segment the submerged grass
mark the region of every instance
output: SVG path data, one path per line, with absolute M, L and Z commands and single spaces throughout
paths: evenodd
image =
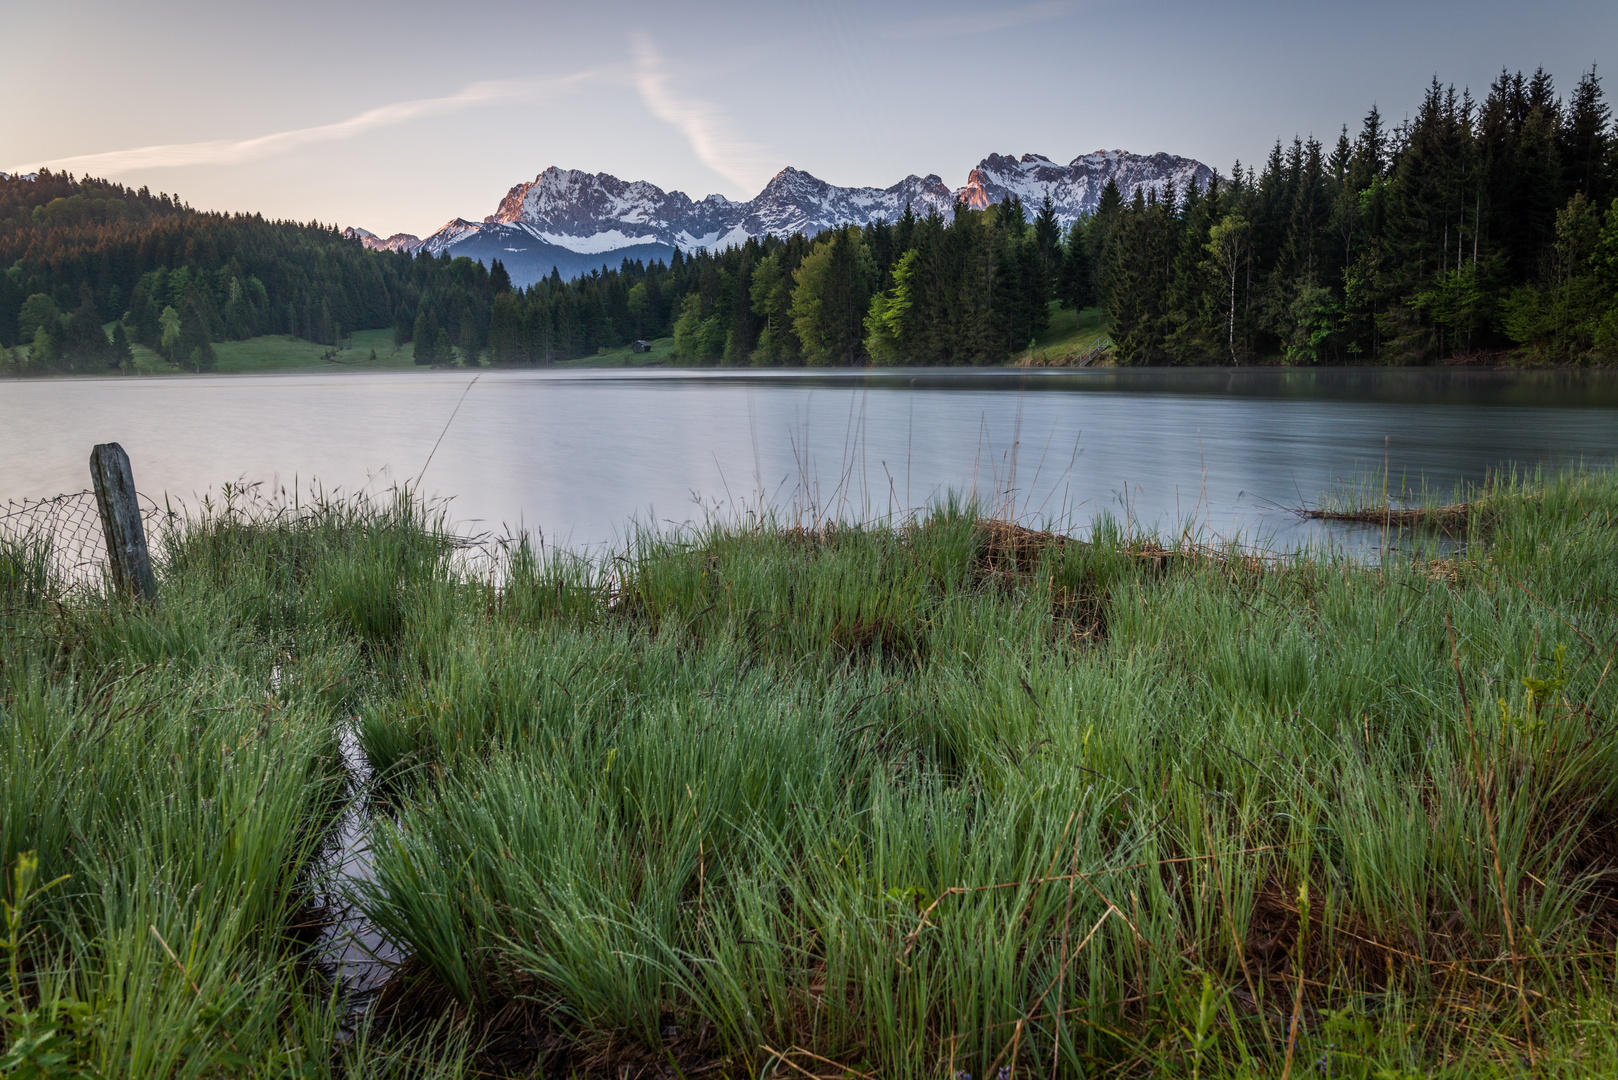
M 39 882 L 68 878 L 24 905 L 21 976 L 5 1013 L 9 1039 L 54 1025 L 62 1062 L 108 1075 L 783 1075 L 903 1077 L 1577 1075 L 1618 1071 L 1618 742 L 1612 730 L 1618 609 L 1618 475 L 1578 472 L 1492 487 L 1462 546 L 1439 561 L 1399 554 L 1369 564 L 1312 552 L 1279 559 L 1132 534 L 1103 520 L 1085 544 L 986 518 L 973 505 L 945 504 L 909 523 L 719 526 L 677 536 L 640 532 L 602 561 L 514 545 L 492 573 L 457 563 L 440 521 L 411 502 L 280 507 L 232 498 L 169 536 L 159 604 L 36 588 L 27 551 L 1 557 L 0 720 L 6 866 L 37 851 Z M 306 930 L 322 845 L 345 799 L 337 731 L 353 721 L 381 788 L 371 836 L 374 878 L 354 885 L 370 918 L 407 956 L 356 1038 L 339 1040 L 343 1004 L 312 967 Z

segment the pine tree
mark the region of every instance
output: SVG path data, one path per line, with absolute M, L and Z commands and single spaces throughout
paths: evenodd
M 1132 205 L 1118 212 L 1110 243 L 1105 279 L 1108 312 L 1112 320 L 1112 337 L 1119 362 L 1125 364 L 1159 363 L 1164 357 L 1168 263 L 1171 240 L 1170 217 L 1167 205 L 1152 192 L 1137 189 Z
M 1558 149 L 1561 113 L 1548 76 L 1541 70 L 1531 79 L 1501 71 L 1484 102 L 1478 122 L 1481 161 L 1486 189 L 1483 234 L 1499 246 L 1510 273 L 1522 280 L 1535 274 L 1540 255 L 1554 240 L 1556 212 L 1565 204 L 1562 169 Z
M 1112 263 L 1111 247 L 1113 234 L 1119 219 L 1125 210 L 1123 198 L 1114 178 L 1109 178 L 1101 193 L 1089 231 L 1090 264 L 1093 270 L 1095 299 L 1104 307 L 1109 307 L 1109 298 L 1107 294 L 1107 269 Z
M 1349 173 L 1349 182 L 1355 191 L 1364 191 L 1376 180 L 1385 175 L 1388 155 L 1388 136 L 1382 125 L 1379 109 L 1374 104 L 1363 121 L 1360 133 L 1354 144 L 1354 151 Z
M 448 357 L 438 352 L 439 325 L 431 308 L 423 304 L 415 320 L 412 334 L 414 363 L 421 365 L 428 365 L 441 362 Z
M 1210 294 L 1209 247 L 1214 222 L 1220 214 L 1220 201 L 1216 176 L 1205 190 L 1192 181 L 1180 205 L 1178 224 L 1170 253 L 1172 260 L 1165 300 L 1165 353 L 1173 363 L 1205 363 L 1221 355 L 1219 304 Z
M 127 336 L 123 322 L 119 321 L 114 323 L 111 340 L 110 353 L 110 362 L 112 367 L 133 370 L 134 364 L 134 355 Z
M 489 271 L 489 288 L 496 295 L 512 290 L 512 284 L 510 275 L 500 259 L 493 259 Z
M 478 366 L 480 346 L 476 319 L 470 307 L 463 310 L 459 326 L 458 341 L 462 362 L 467 366 Z
M 68 366 L 87 367 L 98 367 L 109 362 L 109 343 L 100 323 L 100 316 L 92 297 L 86 294 L 80 306 L 68 319 L 61 344 L 62 358 Z
M 174 353 L 180 360 L 181 365 L 195 372 L 205 372 L 213 369 L 216 357 L 210 342 L 205 318 L 198 304 L 193 301 L 186 303 L 180 317 L 179 333 Z
M 153 299 L 150 289 L 144 280 L 131 292 L 130 307 L 130 319 L 134 334 L 134 340 L 152 348 L 157 348 L 160 341 L 159 308 Z
M 508 290 L 496 295 L 491 309 L 488 342 L 489 361 L 491 365 L 502 366 L 520 363 L 524 358 L 522 344 L 522 315 L 516 294 Z
M 529 291 L 527 305 L 523 315 L 523 335 L 524 351 L 529 362 L 539 364 L 551 364 L 556 358 L 554 313 L 549 291 L 542 287 Z
M 1060 297 L 1063 306 L 1082 309 L 1096 303 L 1095 277 L 1089 225 L 1094 220 L 1088 216 L 1082 216 L 1073 222 L 1068 232 L 1062 262 Z
M 729 322 L 722 352 L 724 363 L 731 365 L 749 364 L 758 337 L 757 324 L 752 308 L 750 292 L 758 246 L 755 240 L 750 242 L 742 251 L 735 273 L 729 279 Z
M 1041 299 L 1042 304 L 1052 299 L 1061 299 L 1056 295 L 1063 280 L 1063 263 L 1064 259 L 1062 230 L 1051 198 L 1047 194 L 1033 223 L 1033 241 L 1041 275 L 1045 285 L 1045 291 Z
M 1604 207 L 1609 204 L 1613 190 L 1613 170 L 1618 161 L 1614 161 L 1611 113 L 1593 66 L 1580 80 L 1568 102 L 1558 142 L 1558 154 L 1564 170 L 1564 198 L 1581 193 L 1595 206 Z

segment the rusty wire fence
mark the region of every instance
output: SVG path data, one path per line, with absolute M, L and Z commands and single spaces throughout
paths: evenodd
M 8 500 L 0 506 L 0 555 L 15 563 L 32 567 L 52 589 L 99 585 L 109 570 L 105 531 L 94 491 L 85 490 L 41 499 Z M 148 537 L 155 542 L 165 511 L 144 495 L 139 499 Z

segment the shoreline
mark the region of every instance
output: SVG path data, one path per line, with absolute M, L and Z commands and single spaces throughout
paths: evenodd
M 1015 363 L 988 365 L 906 365 L 902 366 L 856 365 L 686 365 L 659 360 L 627 365 L 584 359 L 545 365 L 481 365 L 474 367 L 449 364 L 377 363 L 332 360 L 324 363 L 292 364 L 248 370 L 194 372 L 179 369 L 126 372 L 53 372 L 46 374 L 0 374 L 0 384 L 101 381 L 160 381 L 180 378 L 213 379 L 271 375 L 311 375 L 365 373 L 457 373 L 461 374 L 656 371 L 687 374 L 778 375 L 798 374 L 807 376 L 924 373 L 992 373 L 1034 375 L 1089 373 L 1145 373 L 1154 372 L 1251 374 L 1261 372 L 1441 372 L 1497 374 L 1510 373 L 1534 374 L 1618 372 L 1618 363 L 1537 365 L 1462 363 L 1406 364 L 1312 364 L 1256 363 L 1237 365 L 1030 365 Z
M 1577 469 L 1540 484 L 1478 488 L 1464 546 L 1359 564 L 1321 552 L 1279 562 L 1167 535 L 1113 529 L 1083 542 L 1015 526 L 969 503 L 891 525 L 735 523 L 676 538 L 637 537 L 595 561 L 506 547 L 500 584 L 454 569 L 442 520 L 411 500 L 220 508 L 165 535 L 157 604 L 59 585 L 28 551 L 0 545 L 0 706 L 2 774 L 19 778 L 14 847 L 65 888 L 22 893 L 35 930 L 24 963 L 59 962 L 72 977 L 44 995 L 128 979 L 153 988 L 126 1007 L 88 994 L 64 1044 L 85 1057 L 122 1049 L 112 1009 L 123 1006 L 228 1068 L 350 1048 L 494 1074 L 627 1075 L 671 1062 L 683 1075 L 756 1075 L 787 1053 L 869 1075 L 987 1075 L 1019 1048 L 1040 1062 L 1067 1046 L 1059 1021 L 1075 1017 L 1103 1037 L 1072 1045 L 1069 1073 L 1127 1065 L 1201 999 L 1210 1075 L 1275 1065 L 1279 1018 L 1376 1014 L 1380 1025 L 1291 1024 L 1300 1060 L 1442 1068 L 1453 1047 L 1408 1036 L 1450 1020 L 1456 978 L 1465 979 L 1468 1039 L 1486 1048 L 1529 1033 L 1552 1072 L 1588 1067 L 1595 1039 L 1618 1061 L 1618 996 L 1605 980 L 1616 935 L 1613 738 L 1599 723 L 1618 702 L 1608 671 L 1618 532 L 1587 527 L 1618 513 L 1618 475 Z M 361 972 L 346 963 L 339 932 L 386 940 L 398 962 Z M 182 1006 L 232 993 L 232 1010 L 195 1019 Z M 282 1018 L 317 999 L 334 1003 L 291 1029 Z M 185 856 L 146 860 L 154 835 Z M 363 834 L 370 863 L 341 860 Z M 96 885 L 124 906 L 81 902 Z M 1510 890 L 1473 887 L 1509 872 Z

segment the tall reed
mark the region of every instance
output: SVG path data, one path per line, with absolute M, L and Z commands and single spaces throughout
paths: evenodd
M 679 534 L 640 531 L 600 561 L 514 542 L 490 565 L 459 556 L 440 513 L 413 501 L 275 500 L 239 488 L 173 528 L 163 543 L 161 600 L 152 606 L 0 576 L 0 857 L 37 852 L 39 880 L 67 879 L 26 904 L 18 1010 L 53 1016 L 67 1068 L 132 1076 L 485 1074 L 1010 1076 L 1157 1072 L 1205 1076 L 1586 1073 L 1618 1065 L 1612 1030 L 1618 908 L 1618 741 L 1614 737 L 1618 476 L 1580 471 L 1500 483 L 1441 557 L 1398 552 L 1359 561 L 1316 550 L 1275 557 L 1097 523 L 1085 544 L 1017 527 L 958 500 L 903 522 L 720 522 Z M 354 723 L 375 775 L 369 877 L 348 886 L 406 959 L 355 1036 L 310 947 L 333 824 L 355 791 L 341 764 L 338 733 Z

